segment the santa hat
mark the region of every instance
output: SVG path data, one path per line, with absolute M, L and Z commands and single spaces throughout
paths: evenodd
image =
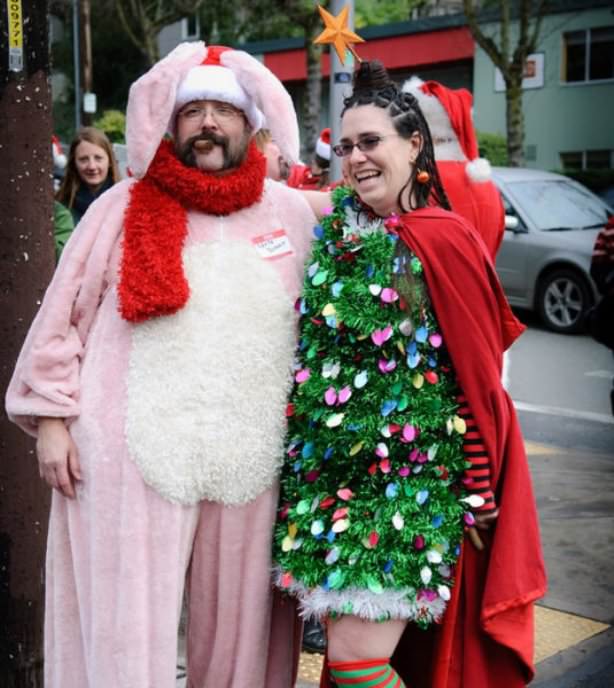
M 179 108 L 192 100 L 207 99 L 226 101 L 243 111 L 254 133 L 264 126 L 270 130 L 285 159 L 292 163 L 298 159 L 299 147 L 299 134 L 297 118 L 291 98 L 282 84 L 272 72 L 254 57 L 245 52 L 219 46 L 206 47 L 202 41 L 179 45 L 132 85 L 129 95 L 126 120 L 126 134 L 128 154 L 128 165 L 136 179 L 144 176 L 166 131 L 174 131 L 175 118 Z
M 478 146 L 471 113 L 473 101 L 471 93 L 465 89 L 450 89 L 435 81 L 423 81 L 415 76 L 403 84 L 402 90 L 415 96 L 429 126 L 434 144 L 436 160 L 468 160 L 465 170 L 470 179 L 477 182 L 490 180 L 491 168 L 488 160 L 479 157 Z
M 325 160 L 330 161 L 331 155 L 331 128 L 326 128 L 322 130 L 316 144 L 315 153 L 321 158 Z
M 53 163 L 56 168 L 63 170 L 66 166 L 67 162 L 67 158 L 63 151 L 60 141 L 56 135 L 52 135 L 52 149 Z
M 234 72 L 220 63 L 220 56 L 231 48 L 220 46 L 209 46 L 206 57 L 201 64 L 191 69 L 179 85 L 176 96 L 175 107 L 171 123 L 172 126 L 177 113 L 185 104 L 197 100 L 215 100 L 230 104 L 243 111 L 254 133 L 263 127 L 264 115 L 242 87 Z

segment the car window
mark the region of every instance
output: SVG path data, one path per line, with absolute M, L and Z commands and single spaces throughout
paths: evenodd
M 500 191 L 500 195 L 504 208 L 505 215 L 508 216 L 515 217 L 518 221 L 518 228 L 526 229 L 525 224 L 514 207 L 504 193 Z
M 565 180 L 539 180 L 537 181 L 521 181 L 508 183 L 509 188 L 514 197 L 515 205 L 520 206 L 522 210 L 532 221 L 535 226 L 544 231 L 554 229 L 591 227 L 601 224 L 605 224 L 608 214 L 606 207 L 595 194 Z

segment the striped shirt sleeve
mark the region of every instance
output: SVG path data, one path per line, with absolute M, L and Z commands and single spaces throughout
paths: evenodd
M 471 464 L 465 471 L 463 482 L 468 491 L 482 497 L 485 501 L 483 505 L 473 511 L 488 512 L 496 509 L 495 497 L 491 485 L 491 474 L 489 457 L 482 438 L 465 396 L 461 393 L 456 397 L 459 407 L 457 414 L 466 422 L 466 431 L 464 435 L 463 448 L 467 461 Z

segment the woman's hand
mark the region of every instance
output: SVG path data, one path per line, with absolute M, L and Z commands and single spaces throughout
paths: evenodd
M 40 418 L 38 426 L 38 437 L 36 448 L 39 465 L 39 474 L 50 486 L 58 490 L 65 496 L 71 498 L 75 498 L 75 481 L 81 480 L 80 466 L 77 448 L 65 425 L 64 420 L 59 418 Z
M 485 546 L 477 530 L 488 530 L 498 517 L 499 513 L 499 508 L 495 509 L 495 510 L 483 513 L 474 514 L 475 524 L 467 529 L 469 538 L 472 543 L 477 550 L 482 551 Z

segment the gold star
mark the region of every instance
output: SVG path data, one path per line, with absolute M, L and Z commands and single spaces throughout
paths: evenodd
M 348 28 L 347 24 L 349 8 L 346 4 L 337 16 L 332 15 L 320 6 L 318 7 L 321 17 L 325 24 L 325 29 L 313 42 L 317 44 L 324 44 L 328 43 L 333 45 L 337 53 L 342 64 L 345 64 L 345 58 L 346 50 L 349 50 L 359 62 L 361 61 L 351 44 L 356 43 L 365 42 L 362 38 Z

